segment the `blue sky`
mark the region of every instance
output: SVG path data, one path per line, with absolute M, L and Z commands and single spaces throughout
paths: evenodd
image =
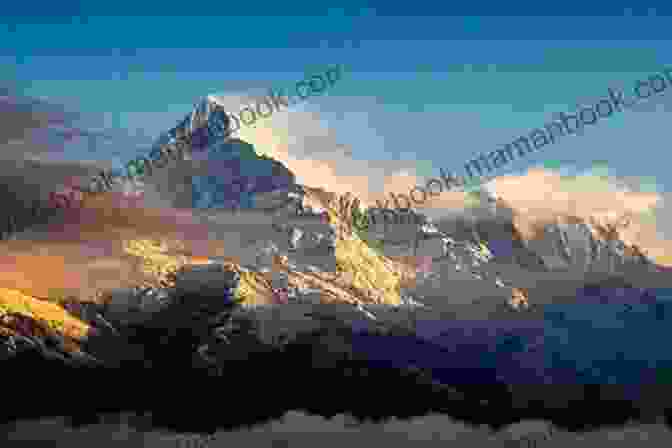
M 629 92 L 634 82 L 660 70 L 672 61 L 669 41 L 669 7 L 627 9 L 619 5 L 562 4 L 566 12 L 580 11 L 585 17 L 552 17 L 559 5 L 488 6 L 488 11 L 477 11 L 477 5 L 435 5 L 407 16 L 393 5 L 370 6 L 363 10 L 345 3 L 339 9 L 317 4 L 285 3 L 281 6 L 223 4 L 207 10 L 205 18 L 166 3 L 160 10 L 119 1 L 98 11 L 79 8 L 74 1 L 42 8 L 43 17 L 31 16 L 28 7 L 13 4 L 0 21 L 0 81 L 17 85 L 27 94 L 69 104 L 100 120 L 101 126 L 147 140 L 170 128 L 189 111 L 196 100 L 208 94 L 230 94 L 288 86 L 312 72 L 340 63 L 346 68 L 342 78 L 325 97 L 311 98 L 303 109 L 315 111 L 362 166 L 394 165 L 413 167 L 419 176 L 438 176 L 440 167 L 463 172 L 463 163 L 480 152 L 489 152 L 550 121 L 556 112 L 575 112 L 577 104 L 593 104 L 608 95 L 608 86 Z M 671 187 L 666 133 L 672 94 L 666 93 L 633 110 L 615 114 L 585 129 L 584 135 L 568 136 L 534 156 L 511 165 L 519 169 L 550 159 L 587 165 L 603 159 L 615 173 L 627 176 L 653 176 L 664 191 Z M 68 157 L 85 157 L 80 150 L 72 149 Z M 256 9 L 267 16 L 252 16 Z M 106 154 L 98 147 L 97 158 Z M 133 10 L 134 17 L 123 16 Z

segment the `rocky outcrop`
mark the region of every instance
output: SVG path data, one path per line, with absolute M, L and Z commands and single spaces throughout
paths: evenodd
M 203 161 L 206 175 L 193 177 L 193 200 L 192 207 L 197 208 L 218 208 L 231 209 L 238 208 L 247 209 L 260 207 L 256 202 L 256 195 L 266 193 L 284 191 L 286 195 L 284 199 L 289 199 L 289 193 L 296 191 L 295 176 L 281 163 L 273 159 L 258 157 L 252 145 L 237 139 L 231 139 L 225 142 L 218 142 L 206 148 L 207 153 L 207 159 Z
M 622 234 L 628 227 L 630 222 L 627 216 L 605 221 L 596 216 L 580 217 L 567 216 L 556 220 L 556 222 L 539 224 L 533 233 L 529 233 L 523 240 L 525 247 L 539 256 L 549 270 L 565 270 L 614 274 L 625 274 L 637 268 L 645 268 L 654 264 L 637 245 L 626 241 Z
M 365 212 L 368 218 L 366 227 L 356 232 L 371 246 L 376 248 L 381 257 L 389 259 L 405 267 L 399 271 L 405 271 L 402 294 L 416 296 L 430 285 L 440 284 L 446 269 L 462 273 L 470 277 L 509 291 L 511 295 L 511 303 L 517 303 L 517 293 L 511 284 L 489 269 L 488 263 L 495 258 L 489 246 L 504 235 L 494 235 L 492 231 L 486 232 L 483 226 L 462 227 L 459 231 L 448 232 L 440 230 L 430 217 L 415 210 L 405 210 L 402 214 L 398 210 L 370 209 Z M 352 215 L 354 208 L 358 206 L 358 201 L 341 198 L 341 209 L 345 215 Z

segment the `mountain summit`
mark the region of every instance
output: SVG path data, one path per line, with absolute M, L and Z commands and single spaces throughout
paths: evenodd
M 229 124 L 222 106 L 210 96 L 198 102 L 185 118 L 158 138 L 149 156 L 156 157 L 162 146 L 183 138 L 191 145 L 183 160 L 172 160 L 142 179 L 143 206 L 124 206 L 106 198 L 114 192 L 101 193 L 101 198 L 67 213 L 33 216 L 40 207 L 27 207 L 24 201 L 13 199 L 16 214 L 2 230 L 9 262 L 0 279 L 0 314 L 6 316 L 3 333 L 37 339 L 50 332 L 61 335 L 70 351 L 78 352 L 83 342 L 108 328 L 150 321 L 165 311 L 185 306 L 185 297 L 220 307 L 231 299 L 261 316 L 268 310 L 334 305 L 345 306 L 366 322 L 378 321 L 400 307 L 432 311 L 413 311 L 415 317 L 448 313 L 476 319 L 511 316 L 545 300 L 561 290 L 540 287 L 546 281 L 563 282 L 570 295 L 588 280 L 585 273 L 601 273 L 612 276 L 650 270 L 656 265 L 639 244 L 626 238 L 632 225 L 627 213 L 547 212 L 548 202 L 536 208 L 518 200 L 515 190 L 498 189 L 500 198 L 481 193 L 482 206 L 469 216 L 457 214 L 433 221 L 418 211 L 416 219 L 401 230 L 387 225 L 362 228 L 351 197 L 330 192 L 318 186 L 298 184 L 290 166 L 258 154 L 253 144 L 226 136 Z M 50 171 L 49 165 L 30 163 L 7 174 L 7 199 L 20 189 L 21 169 Z M 72 314 L 73 303 L 96 308 L 96 312 Z M 565 272 L 579 273 L 575 284 L 557 276 Z M 57 285 L 77 285 L 64 293 Z M 18 329 L 32 325 L 36 334 Z M 526 183 L 525 175 L 513 182 Z

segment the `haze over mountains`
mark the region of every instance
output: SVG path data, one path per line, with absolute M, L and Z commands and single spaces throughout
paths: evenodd
M 204 362 L 211 332 L 224 332 L 222 325 L 210 329 L 203 319 L 221 314 L 221 297 L 206 291 L 209 280 L 221 282 L 221 271 L 194 269 L 205 258 L 239 274 L 242 308 L 236 316 L 256 322 L 254 338 L 238 328 L 229 335 L 235 343 L 215 348 L 215 360 L 251 356 L 248 342 L 261 353 L 308 339 L 317 347 L 308 357 L 297 347 L 297 358 L 314 359 L 317 371 L 338 362 L 329 357 L 352 352 L 378 368 L 405 372 L 414 366 L 429 370 L 437 383 L 465 386 L 491 383 L 513 385 L 523 403 L 537 393 L 522 386 L 550 378 L 559 383 L 613 376 L 631 384 L 634 371 L 612 365 L 593 378 L 584 367 L 606 350 L 596 342 L 585 350 L 563 343 L 564 332 L 599 342 L 599 329 L 577 327 L 584 302 L 599 302 L 600 307 L 589 319 L 622 330 L 617 334 L 629 356 L 638 353 L 638 344 L 653 344 L 649 333 L 626 346 L 644 325 L 660 330 L 669 299 L 653 290 L 672 286 L 665 268 L 670 251 L 665 235 L 664 194 L 638 190 L 632 180 L 615 179 L 596 169 L 583 175 L 561 175 L 555 170 L 533 169 L 523 175 L 502 176 L 483 186 L 478 195 L 456 192 L 444 193 L 415 211 L 425 219 L 396 239 L 394 225 L 370 231 L 384 242 L 379 253 L 354 231 L 347 193 L 370 200 L 383 193 L 372 189 L 370 179 L 343 174 L 354 161 L 344 149 L 328 158 L 336 144 L 332 134 L 320 128 L 318 118 L 297 112 L 286 129 L 282 120 L 242 131 L 239 139 L 210 142 L 208 152 L 159 168 L 141 182 L 127 182 L 86 202 L 81 210 L 55 210 L 46 203 L 49 193 L 73 177 L 84 180 L 98 171 L 96 164 L 62 161 L 46 148 L 21 154 L 17 144 L 6 146 L 0 175 L 3 185 L 0 254 L 0 312 L 12 318 L 0 325 L 3 338 L 23 335 L 31 341 L 58 337 L 62 344 L 51 352 L 81 360 L 91 356 L 105 363 L 151 361 L 165 367 L 173 363 Z M 406 172 L 384 178 L 385 192 L 406 192 L 419 179 Z M 128 185 L 144 191 L 143 202 L 131 206 L 120 201 L 120 192 Z M 556 365 L 554 355 L 572 357 L 576 351 L 576 366 Z M 650 353 L 651 359 L 672 360 L 664 347 Z M 548 401 L 561 406 L 565 396 L 552 389 Z M 619 300 L 637 309 L 624 317 Z M 72 300 L 86 312 L 71 312 Z M 207 97 L 196 105 L 210 111 Z M 193 208 L 204 197 L 205 209 Z M 187 327 L 189 336 L 174 330 Z

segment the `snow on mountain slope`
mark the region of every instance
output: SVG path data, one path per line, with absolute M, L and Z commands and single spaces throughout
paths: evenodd
M 498 207 L 507 210 L 520 239 L 526 247 L 542 258 L 547 268 L 551 270 L 571 270 L 617 274 L 634 267 L 652 265 L 656 260 L 647 254 L 653 246 L 670 245 L 656 238 L 656 229 L 641 222 L 640 216 L 657 205 L 660 198 L 654 194 L 628 191 L 616 188 L 612 180 L 590 175 L 565 177 L 548 172 L 532 171 L 526 177 L 498 179 L 494 182 L 498 197 Z
M 135 222 L 122 223 L 103 208 L 95 208 L 99 234 L 123 236 L 125 255 L 134 260 L 133 268 L 155 289 L 200 289 L 192 283 L 199 274 L 180 275 L 189 266 L 213 261 L 240 275 L 238 291 L 243 303 L 251 308 L 274 309 L 273 305 L 295 305 L 317 303 L 350 305 L 364 316 L 387 314 L 384 306 L 405 304 L 416 298 L 431 305 L 429 310 L 413 312 L 417 328 L 424 331 L 445 315 L 436 310 L 450 310 L 454 317 L 472 316 L 477 320 L 487 320 L 507 302 L 528 303 L 527 285 L 504 269 L 507 265 L 536 280 L 535 275 L 557 276 L 557 271 L 571 269 L 618 273 L 623 266 L 650 266 L 638 245 L 629 240 L 634 220 L 622 220 L 638 211 L 617 209 L 618 201 L 599 211 L 577 208 L 586 197 L 579 192 L 575 199 L 551 197 L 548 190 L 537 205 L 520 193 L 536 189 L 521 185 L 540 180 L 532 175 L 497 185 L 498 201 L 488 194 L 481 195 L 482 205 L 464 215 L 432 221 L 422 215 L 418 223 L 405 230 L 411 239 L 386 238 L 387 228 L 382 231 L 382 252 L 373 248 L 354 227 L 351 203 L 346 195 L 328 192 L 321 188 L 298 184 L 290 166 L 257 155 L 256 147 L 239 139 L 222 139 L 227 123 L 219 107 L 207 98 L 199 102 L 183 121 L 159 138 L 149 157 L 156 157 L 160 144 L 169 144 L 182 135 L 193 143 L 190 157 L 166 165 L 144 180 L 147 208 L 154 206 L 151 196 L 168 202 L 168 206 L 193 209 L 193 216 L 200 219 L 202 235 L 172 233 L 156 239 L 146 226 L 132 239 L 122 225 L 133 227 Z M 137 315 L 150 299 L 147 290 L 129 292 L 124 300 L 110 294 L 101 298 L 104 305 L 118 308 L 125 306 Z M 43 270 L 57 272 L 54 259 L 43 257 L 40 272 L 26 272 L 24 276 L 43 279 Z M 212 249 L 206 255 L 195 250 L 193 241 L 200 238 Z M 2 305 L 20 315 L 21 306 L 8 299 Z M 556 290 L 536 290 L 531 302 Z M 640 197 L 640 210 L 655 201 Z M 74 234 L 85 225 L 72 220 Z M 124 280 L 134 278 L 130 264 Z M 251 193 L 252 201 L 239 200 L 246 193 Z M 255 217 L 255 223 L 244 222 Z
M 512 301 L 527 300 L 528 288 L 536 288 L 535 295 L 543 294 L 546 301 L 556 292 L 561 296 L 571 295 L 584 282 L 611 276 L 637 277 L 639 285 L 655 279 L 649 275 L 661 270 L 666 253 L 672 253 L 669 242 L 662 238 L 650 218 L 653 209 L 661 205 L 660 197 L 654 194 L 625 190 L 619 179 L 596 175 L 588 171 L 579 176 L 560 176 L 550 171 L 532 170 L 526 174 L 498 178 L 483 186 L 477 195 L 471 194 L 471 205 L 465 195 L 464 209 L 446 210 L 414 210 L 416 225 L 396 224 L 370 226 L 369 234 L 382 243 L 383 253 L 388 257 L 402 260 L 413 270 L 426 270 L 414 277 L 414 293 L 440 296 L 456 286 L 460 277 L 449 272 L 460 271 L 487 284 L 511 290 Z M 404 227 L 405 239 L 398 237 L 395 227 Z M 655 277 L 656 285 L 661 281 L 663 277 Z M 399 211 L 389 210 L 391 217 Z M 465 289 L 470 290 L 479 285 L 471 285 Z M 471 294 L 463 288 L 465 296 Z M 429 219 L 430 214 L 439 218 Z

